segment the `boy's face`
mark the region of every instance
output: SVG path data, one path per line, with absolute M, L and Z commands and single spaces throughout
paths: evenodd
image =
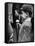
M 27 14 L 23 11 L 20 12 L 23 14 L 19 14 L 19 13 L 16 9 L 15 12 L 15 16 L 18 17 L 18 20 L 23 22 L 28 16 L 29 14 L 27 12 Z

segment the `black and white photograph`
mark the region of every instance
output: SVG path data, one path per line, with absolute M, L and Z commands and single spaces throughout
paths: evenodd
M 25 43 L 34 42 L 34 4 L 28 3 L 20 3 L 14 2 L 16 3 L 11 2 L 7 2 L 6 4 L 5 2 L 5 43 Z

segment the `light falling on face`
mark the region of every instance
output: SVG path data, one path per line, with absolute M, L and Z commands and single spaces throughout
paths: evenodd
M 24 19 L 25 18 L 28 16 L 23 10 L 21 15 Z

